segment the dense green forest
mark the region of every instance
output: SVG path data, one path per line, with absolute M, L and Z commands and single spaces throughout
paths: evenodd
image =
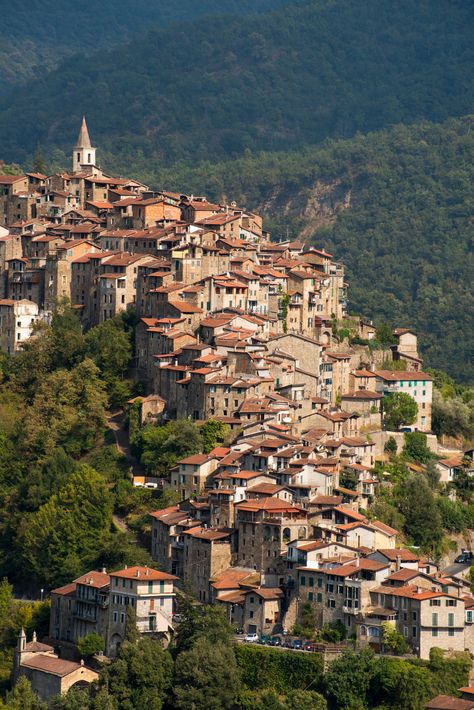
M 329 141 L 323 145 L 292 152 L 248 154 L 240 159 L 215 164 L 207 162 L 192 170 L 185 163 L 166 170 L 144 159 L 136 164 L 136 173 L 151 184 L 207 195 L 212 198 L 227 197 L 263 212 L 276 240 L 304 232 L 313 243 L 324 247 L 345 263 L 350 284 L 350 311 L 402 326 L 415 327 L 419 333 L 423 353 L 429 366 L 445 369 L 460 382 L 474 382 L 472 335 L 474 331 L 474 297 L 472 287 L 474 268 L 474 231 L 472 221 L 474 205 L 474 137 L 472 117 L 442 123 L 403 126 L 343 141 Z
M 454 115 L 463 115 L 472 111 L 474 52 L 472 37 L 474 6 L 461 0 L 378 0 L 375 13 L 373 0 L 311 0 L 250 17 L 213 16 L 153 29 L 117 49 L 65 59 L 58 68 L 7 94 L 0 116 L 0 154 L 6 161 L 21 161 L 31 154 L 36 144 L 69 148 L 76 135 L 81 114 L 87 113 L 94 142 L 130 166 L 143 155 L 150 160 L 175 161 L 229 157 L 249 150 L 280 150 L 320 141 L 329 136 L 345 137 L 399 123 L 425 119 L 442 120 Z
M 182 0 L 178 3 L 173 0 L 89 0 L 83 3 L 72 0 L 30 0 L 23 4 L 0 0 L 0 92 L 15 84 L 43 75 L 58 64 L 65 56 L 85 53 L 89 54 L 120 43 L 154 26 L 161 26 L 205 15 L 240 14 L 254 13 L 276 7 L 291 0 Z

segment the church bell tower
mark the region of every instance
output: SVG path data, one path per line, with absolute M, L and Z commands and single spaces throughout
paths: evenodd
M 83 117 L 78 139 L 72 155 L 73 173 L 81 172 L 85 169 L 96 166 L 96 148 L 92 147 L 85 117 Z

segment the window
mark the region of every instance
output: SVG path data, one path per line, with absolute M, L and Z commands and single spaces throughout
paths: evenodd
M 122 624 L 125 623 L 125 613 L 121 613 L 120 616 L 120 620 Z
M 309 592 L 308 595 L 308 601 L 313 601 L 313 592 Z
M 113 621 L 116 622 L 117 622 L 118 617 L 118 613 L 117 612 L 113 612 Z
M 453 599 L 447 599 L 445 603 L 446 606 L 449 607 L 456 607 L 457 605 L 457 601 Z
M 438 613 L 432 613 L 432 626 L 438 626 Z
M 327 607 L 330 608 L 335 608 L 335 600 L 333 599 L 328 599 L 327 603 Z
M 412 613 L 412 620 L 415 621 L 417 620 L 417 613 L 418 612 L 414 611 Z
M 305 576 L 301 576 L 301 578 L 300 582 L 301 586 L 305 586 L 306 584 L 306 580 Z
M 441 601 L 438 599 L 433 599 L 431 600 L 430 601 L 430 606 L 439 606 L 441 605 Z
M 322 595 L 321 593 L 317 593 L 317 602 L 322 602 Z
M 438 629 L 436 628 L 432 628 L 432 637 L 437 637 L 438 635 Z
M 454 627 L 454 613 L 449 613 L 448 616 L 448 626 L 452 627 L 453 625 Z
M 473 619 L 473 612 L 471 611 L 467 611 L 466 614 L 466 620 L 468 623 L 472 623 Z
M 449 628 L 448 631 L 448 635 L 449 637 L 453 637 L 455 634 L 455 632 L 454 628 Z
M 313 577 L 309 577 L 309 586 L 312 587 L 314 586 L 314 579 Z
M 149 594 L 153 593 L 153 583 L 154 582 L 150 581 L 148 583 L 148 592 Z
M 318 589 L 319 588 L 323 587 L 322 586 L 322 581 L 323 583 L 322 577 L 318 577 L 317 582 Z

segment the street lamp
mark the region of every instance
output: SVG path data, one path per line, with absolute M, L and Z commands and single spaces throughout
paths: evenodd
M 41 603 L 43 600 L 44 589 L 42 587 L 40 591 L 41 595 Z

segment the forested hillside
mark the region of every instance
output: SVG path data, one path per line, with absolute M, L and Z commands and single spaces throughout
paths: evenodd
M 9 0 L 0 0 L 0 92 L 10 85 L 20 83 L 35 76 L 39 76 L 56 66 L 64 56 L 79 53 L 89 53 L 117 44 L 155 25 L 160 26 L 204 15 L 253 13 L 278 6 L 290 0 L 182 0 L 178 3 L 173 0 L 91 0 L 82 3 L 71 0 L 30 0 L 26 3 L 13 3 Z
M 91 56 L 66 59 L 57 69 L 10 93 L 0 112 L 0 155 L 6 160 L 24 160 L 38 143 L 68 149 L 76 136 L 79 119 L 86 112 L 95 143 L 107 151 L 119 156 L 129 167 L 142 157 L 171 163 L 176 160 L 217 159 L 242 153 L 246 149 L 280 150 L 320 141 L 329 136 L 346 137 L 402 122 L 412 122 L 423 119 L 438 120 L 469 113 L 473 107 L 474 47 L 472 41 L 474 6 L 462 0 L 377 0 L 375 13 L 373 0 L 309 0 L 254 17 L 212 17 L 155 29 L 118 48 Z
M 459 381 L 474 382 L 472 335 L 474 331 L 474 296 L 472 286 L 474 267 L 474 231 L 472 220 L 474 205 L 474 118 L 465 118 L 438 125 L 426 123 L 409 127 L 404 126 L 343 141 L 332 141 L 323 146 L 288 153 L 264 153 L 218 164 L 207 163 L 192 171 L 184 166 L 150 173 L 143 162 L 141 174 L 150 183 L 206 194 L 211 197 L 227 196 L 262 211 L 267 216 L 277 238 L 299 234 L 324 247 L 345 262 L 350 282 L 350 310 L 403 326 L 416 326 L 428 365 L 446 370 Z

